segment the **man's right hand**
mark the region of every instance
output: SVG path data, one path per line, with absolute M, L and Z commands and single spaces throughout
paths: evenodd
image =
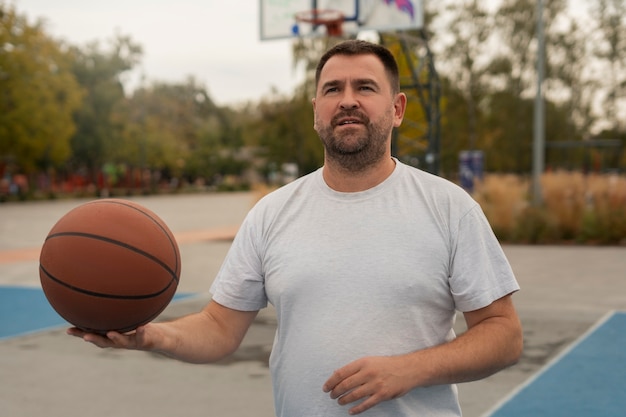
M 101 334 L 88 332 L 76 327 L 69 328 L 66 334 L 80 338 L 101 348 L 112 348 L 138 350 L 150 350 L 152 343 L 149 343 L 150 335 L 155 330 L 150 328 L 154 326 L 150 323 L 139 327 L 135 330 L 124 334 L 114 331 L 108 331 L 105 335 Z

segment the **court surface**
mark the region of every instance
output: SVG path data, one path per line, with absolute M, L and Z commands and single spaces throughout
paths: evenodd
M 40 288 L 11 286 L 0 286 L 0 340 L 12 337 L 23 336 L 34 332 L 50 330 L 59 327 L 68 327 L 68 323 L 56 313 L 47 301 L 44 293 Z M 193 295 L 189 293 L 176 293 L 172 301 L 175 302 Z
M 39 285 L 38 268 L 39 249 L 47 233 L 58 218 L 82 201 L 58 201 L 0 205 L 0 402 L 3 416 L 44 415 L 48 417 L 65 417 L 79 410 L 82 417 L 127 417 L 139 415 L 158 417 L 175 415 L 236 417 L 241 416 L 273 417 L 273 404 L 267 359 L 272 346 L 275 329 L 275 317 L 271 308 L 262 311 L 232 358 L 224 363 L 202 366 L 185 364 L 145 352 L 102 351 L 65 335 L 66 324 L 50 307 Z M 604 416 L 625 415 L 624 396 L 626 353 L 626 247 L 527 246 L 505 245 L 504 249 L 523 288 L 514 298 L 524 329 L 525 347 L 523 356 L 518 364 L 483 380 L 459 385 L 459 396 L 465 417 L 542 416 Z M 170 196 L 151 196 L 134 198 L 160 216 L 170 227 L 179 242 L 183 264 L 177 299 L 163 312 L 162 320 L 199 311 L 209 299 L 208 289 L 230 245 L 229 240 L 258 196 L 251 193 L 229 193 Z
M 491 411 L 485 415 L 491 417 L 551 417 L 556 416 L 581 417 L 593 416 L 614 417 L 623 416 L 626 409 L 626 397 L 623 391 L 626 380 L 626 312 L 611 312 L 585 333 L 510 395 L 506 397 Z M 69 326 L 49 305 L 41 289 L 26 287 L 0 286 L 0 340 Z M 187 298 L 193 294 L 182 293 L 175 296 L 173 302 Z
M 600 416 L 605 417 L 621 417 L 626 415 L 626 396 L 624 392 L 626 381 L 626 312 L 611 312 L 574 343 L 548 364 L 487 415 L 491 417 L 552 417 L 557 416 L 580 417 Z

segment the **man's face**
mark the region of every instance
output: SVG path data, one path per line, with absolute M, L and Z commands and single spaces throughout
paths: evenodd
M 406 98 L 403 93 L 393 95 L 390 83 L 383 65 L 375 55 L 357 55 L 353 56 L 337 55 L 329 59 L 322 70 L 315 98 L 313 102 L 315 117 L 314 127 L 325 147 L 326 157 L 340 163 L 344 168 L 356 171 L 362 170 L 390 154 L 391 130 L 401 124 L 406 104 Z

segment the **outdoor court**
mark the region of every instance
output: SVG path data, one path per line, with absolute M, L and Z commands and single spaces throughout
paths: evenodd
M 215 365 L 186 365 L 150 353 L 101 350 L 63 334 L 67 325 L 49 306 L 39 286 L 38 251 L 49 229 L 66 211 L 87 200 L 64 200 L 0 205 L 0 415 L 9 417 L 43 415 L 50 417 L 80 415 L 84 417 L 139 416 L 273 416 L 273 408 L 267 359 L 271 348 L 275 322 L 271 308 L 263 311 L 256 320 L 238 352 L 230 359 Z M 519 364 L 485 380 L 458 386 L 465 417 L 491 416 L 621 416 L 626 414 L 626 399 L 623 393 L 626 375 L 626 247 L 562 247 L 504 246 L 522 287 L 515 300 L 524 325 L 525 353 Z M 133 198 L 162 217 L 174 232 L 180 245 L 183 267 L 177 298 L 160 317 L 166 319 L 197 311 L 209 300 L 208 289 L 230 244 L 230 239 L 257 196 L 250 193 L 140 197 Z

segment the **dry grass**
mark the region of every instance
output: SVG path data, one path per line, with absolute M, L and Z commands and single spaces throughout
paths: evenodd
M 581 173 L 573 172 L 556 172 L 543 175 L 541 179 L 542 194 L 545 208 L 548 212 L 553 214 L 557 225 L 562 234 L 562 239 L 572 239 L 578 234 L 583 214 L 586 208 L 587 190 L 587 177 Z
M 515 227 L 516 221 L 520 214 L 527 206 L 527 196 L 529 192 L 529 182 L 515 175 L 486 175 L 482 181 L 476 185 L 474 197 L 482 207 L 494 230 L 498 236 L 509 236 L 511 232 Z
M 477 186 L 474 197 L 481 205 L 495 232 L 502 241 L 529 243 L 560 243 L 569 242 L 591 244 L 626 244 L 626 177 L 613 174 L 591 174 L 587 175 L 577 172 L 560 172 L 545 173 L 541 179 L 543 207 L 532 207 L 529 203 L 530 183 L 529 179 L 508 175 L 487 175 L 482 183 Z

